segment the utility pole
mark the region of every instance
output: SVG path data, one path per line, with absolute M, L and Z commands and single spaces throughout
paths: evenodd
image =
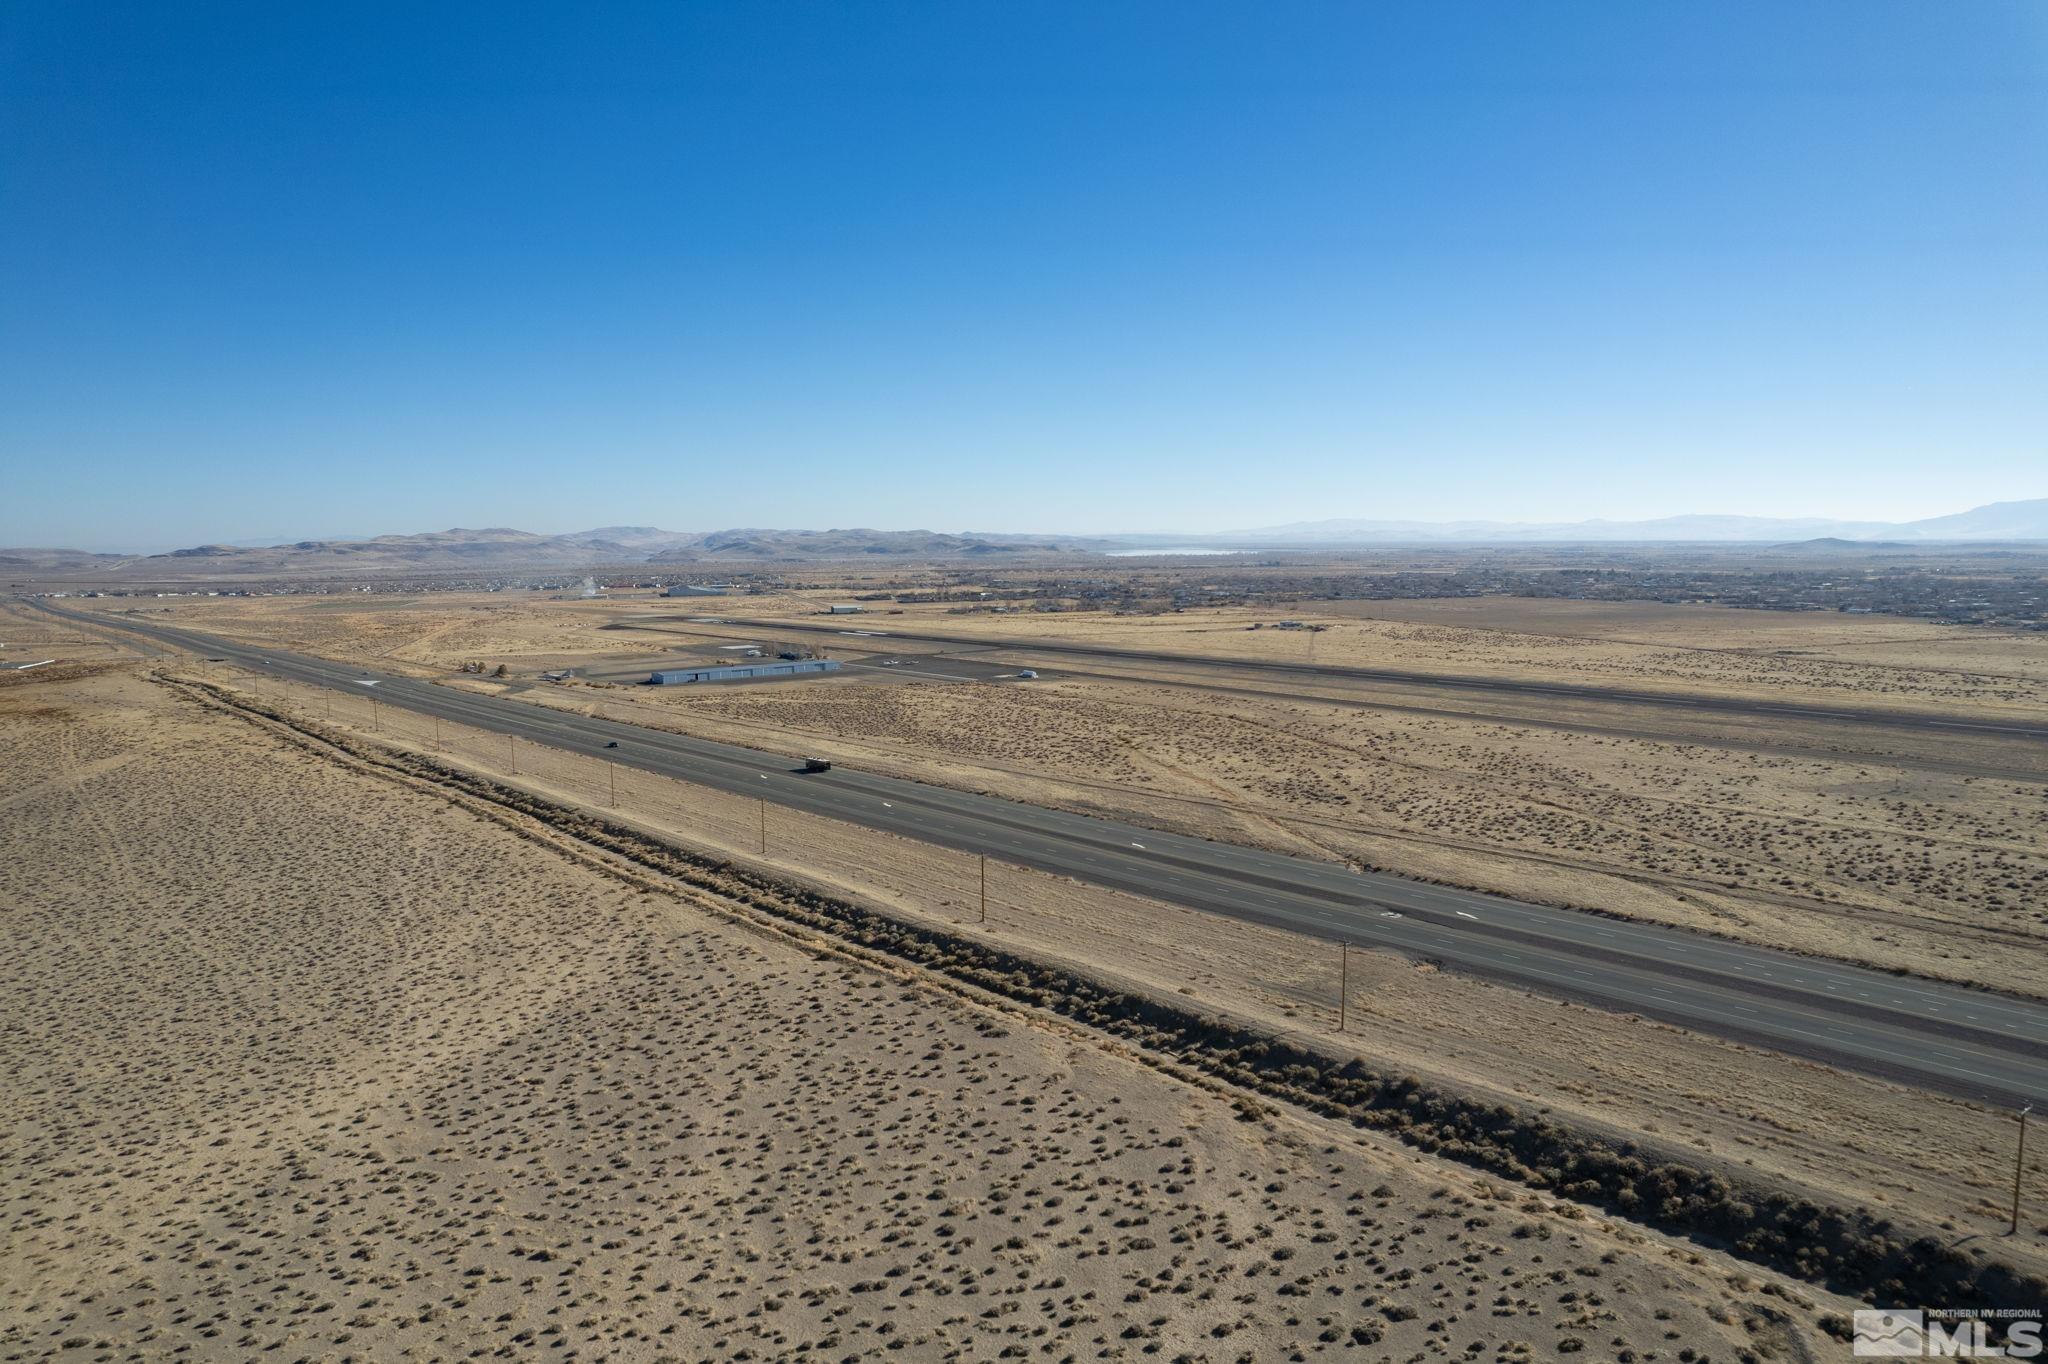
M 372 718 L 372 723 L 373 731 L 381 733 L 378 704 L 373 694 L 371 698 Z
M 759 818 L 760 822 L 759 847 L 760 855 L 765 858 L 767 849 L 766 838 L 766 802 L 764 797 L 759 799 Z
M 440 750 L 446 750 L 442 738 L 441 718 L 437 715 L 434 716 L 435 736 L 435 747 Z
M 610 806 L 616 809 L 618 804 L 617 787 L 617 765 L 613 763 L 608 763 L 610 779 Z
M 516 737 L 508 733 L 508 764 L 511 775 L 517 775 L 516 760 Z
M 2029 1105 L 2020 1110 L 2018 1117 L 2019 1128 L 2009 1234 L 2017 1234 L 2025 1147 L 2027 1117 L 2033 1105 Z
M 1348 1019 L 1348 940 L 1340 940 L 1340 1018 L 1339 1029 L 1340 1033 L 1346 1031 Z
M 979 857 L 980 871 L 980 910 L 978 923 L 986 924 L 987 908 L 987 855 L 982 853 Z

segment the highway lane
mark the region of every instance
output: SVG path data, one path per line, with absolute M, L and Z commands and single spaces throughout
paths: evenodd
M 756 629 L 840 636 L 857 634 L 887 646 L 902 642 L 976 645 L 1009 653 L 1104 658 L 1313 677 L 1326 680 L 1366 682 L 1501 695 L 1545 697 L 1575 702 L 1612 703 L 1751 717 L 1766 716 L 2048 741 L 2048 725 L 1919 711 L 1834 707 L 1800 702 L 1770 702 L 1734 697 L 1685 695 L 1566 683 L 1519 682 L 1509 679 L 1174 653 L 1042 639 L 978 637 L 850 625 L 797 623 L 787 620 L 717 617 L 720 624 Z M 692 617 L 641 617 L 630 623 L 644 629 L 653 621 Z
M 1385 948 L 1491 979 L 1994 1103 L 2031 1102 L 2048 1096 L 2048 1005 L 1716 940 L 1682 931 L 1524 903 L 1096 818 L 850 770 L 801 775 L 789 758 L 577 715 L 176 629 L 107 620 L 158 640 L 297 681 L 377 696 L 381 702 L 721 789 L 1146 896 L 1371 948 Z

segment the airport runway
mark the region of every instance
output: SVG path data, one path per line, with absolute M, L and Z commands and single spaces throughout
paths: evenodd
M 372 687 L 379 701 L 568 750 L 1129 892 L 1370 948 L 1387 949 L 1482 977 L 1987 1102 L 2013 1106 L 2048 1100 L 2048 1005 L 1819 960 L 1665 928 L 1457 890 L 985 796 L 842 769 L 807 775 L 793 770 L 792 758 L 581 716 L 166 627 L 44 607 L 59 615 L 113 627 L 287 679 L 361 694 Z
M 1030 638 L 998 638 L 897 630 L 881 625 L 817 624 L 720 616 L 721 625 L 838 636 L 860 633 L 864 646 L 889 648 L 899 643 L 973 645 L 1004 652 L 1113 659 L 1207 667 L 1335 681 L 1367 682 L 1521 697 L 1543 697 L 1574 702 L 1613 703 L 1742 716 L 1817 720 L 2000 738 L 2005 737 L 2048 741 L 2048 725 L 1920 711 L 1841 707 L 1701 695 L 1681 695 L 1579 684 L 1526 682 L 1505 679 L 1153 651 Z M 686 618 L 646 617 L 634 621 L 641 626 L 658 620 Z

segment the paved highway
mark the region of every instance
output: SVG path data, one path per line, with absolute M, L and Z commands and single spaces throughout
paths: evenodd
M 381 702 L 572 751 L 1126 891 L 1365 947 L 1384 948 L 1487 978 L 1992 1103 L 2012 1105 L 2048 1100 L 2048 1005 L 1713 939 L 1677 930 L 1535 905 L 1009 801 L 854 771 L 801 775 L 787 757 L 595 719 L 201 634 L 48 608 L 296 681 L 361 693 L 368 682 Z
M 1801 719 L 2048 741 L 2048 724 L 1920 711 L 1841 707 L 1693 694 L 1683 695 L 1581 684 L 1528 682 L 1507 679 L 1153 651 L 1052 640 L 906 632 L 878 625 L 820 624 L 799 623 L 788 620 L 718 617 L 719 624 L 786 633 L 862 636 L 863 647 L 889 647 L 900 642 L 923 644 L 970 644 L 1001 652 L 1116 659 L 1312 677 L 1325 680 L 1385 683 L 1486 694 L 1541 697 L 1574 702 L 1611 703 L 1743 716 Z M 656 620 L 693 621 L 698 617 L 642 617 L 629 623 L 642 627 Z

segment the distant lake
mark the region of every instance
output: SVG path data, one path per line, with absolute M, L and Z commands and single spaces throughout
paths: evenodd
M 1160 548 L 1130 549 L 1106 552 L 1108 557 L 1176 556 L 1206 556 L 1250 554 L 1255 551 L 1206 547 L 1166 547 Z

